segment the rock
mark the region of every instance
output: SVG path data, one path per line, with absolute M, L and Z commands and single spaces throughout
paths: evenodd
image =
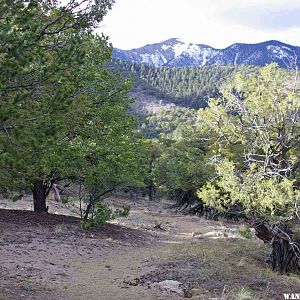
M 201 232 L 192 232 L 192 237 L 196 237 L 201 236 L 204 234 Z
M 222 231 L 218 231 L 214 230 L 215 231 L 208 232 L 203 236 L 210 238 L 214 238 L 223 237 L 223 233 Z
M 158 285 L 162 288 L 176 293 L 182 296 L 184 296 L 184 294 L 183 287 L 184 287 L 183 283 L 173 280 L 164 280 L 166 281 L 159 282 Z
M 193 239 L 194 240 L 208 238 L 213 239 L 230 238 L 236 238 L 238 237 L 237 234 L 232 231 L 225 231 L 227 232 L 220 230 L 215 230 L 201 234 L 200 232 L 194 232 L 192 233 Z M 197 243 L 197 242 L 198 241 L 194 242 Z

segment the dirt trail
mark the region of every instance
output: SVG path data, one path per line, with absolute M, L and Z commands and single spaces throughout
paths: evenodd
M 154 225 L 158 223 L 159 242 L 155 242 L 155 245 L 144 246 L 136 249 L 129 249 L 123 252 L 112 253 L 101 259 L 95 259 L 82 263 L 77 262 L 72 264 L 76 270 L 75 284 L 68 289 L 72 299 L 89 299 L 93 300 L 102 299 L 125 299 L 178 299 L 182 297 L 166 290 L 161 290 L 156 283 L 153 283 L 153 278 L 147 282 L 147 280 L 139 281 L 139 278 L 146 274 L 150 274 L 155 271 L 155 266 L 154 262 L 166 260 L 171 258 L 176 246 L 191 242 L 193 239 L 193 234 L 204 234 L 214 230 L 218 225 L 205 220 L 190 216 L 184 216 L 180 214 L 175 214 L 162 209 L 158 212 L 154 212 L 145 210 L 138 210 L 132 211 L 130 219 L 120 221 L 123 226 L 148 226 L 153 229 Z M 175 278 L 167 277 L 163 280 L 171 280 Z M 164 278 L 156 278 L 159 281 Z M 223 227 L 220 223 L 219 227 Z
M 239 224 L 209 221 L 202 218 L 178 214 L 162 203 L 153 203 L 149 210 L 145 201 L 138 201 L 132 204 L 132 209 L 129 218 L 119 219 L 112 223 L 88 230 L 81 229 L 78 218 L 52 214 L 38 215 L 29 211 L 9 210 L 12 204 L 1 200 L 7 210 L 0 210 L 0 299 L 17 300 L 21 299 L 64 300 L 99 300 L 182 299 L 183 295 L 160 287 L 158 283 L 168 280 L 181 282 L 186 290 L 186 296 L 202 300 L 215 299 L 282 299 L 282 292 L 299 292 L 300 281 L 298 276 L 284 276 L 271 272 L 264 260 L 269 256 L 269 248 L 255 239 L 249 240 L 242 239 L 238 232 Z M 64 206 L 49 201 L 50 213 L 68 213 Z M 127 198 L 113 197 L 109 199 L 111 205 L 118 207 L 129 202 Z M 31 204 L 30 200 L 20 203 L 21 209 L 29 209 Z
M 143 248 L 138 250 L 136 249 L 128 251 L 128 253 L 122 253 L 115 255 L 109 255 L 102 260 L 96 259 L 89 261 L 86 263 L 74 263 L 73 265 L 77 271 L 76 274 L 75 285 L 70 287 L 69 292 L 71 299 L 88 299 L 92 300 L 105 299 L 157 299 L 149 290 L 142 286 L 126 286 L 125 281 L 132 278 L 136 278 L 143 275 L 142 265 L 148 259 L 152 257 L 153 253 L 150 249 L 145 249 Z

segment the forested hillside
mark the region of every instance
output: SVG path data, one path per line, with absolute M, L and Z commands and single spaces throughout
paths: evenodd
M 123 75 L 132 76 L 135 90 L 142 90 L 146 93 L 157 97 L 157 98 L 167 100 L 181 106 L 195 108 L 206 107 L 208 99 L 220 96 L 220 90 L 232 77 L 238 71 L 248 73 L 258 69 L 257 67 L 247 66 L 234 66 L 230 65 L 226 66 L 183 67 L 179 68 L 162 67 L 158 68 L 144 64 L 118 60 L 113 60 L 112 66 L 123 71 Z
M 168 107 L 162 107 L 154 112 L 149 112 L 144 118 L 140 118 L 141 122 L 141 128 L 144 136 L 148 138 L 153 138 L 158 137 L 163 138 L 167 138 L 175 140 L 180 139 L 182 135 L 186 128 L 191 128 L 195 127 L 196 115 L 196 110 L 188 108 L 175 106 Z

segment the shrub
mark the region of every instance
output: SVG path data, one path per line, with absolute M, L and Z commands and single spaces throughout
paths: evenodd
M 242 237 L 248 239 L 252 239 L 252 233 L 250 227 L 245 225 L 242 225 L 239 229 L 238 231 L 241 236 Z
M 82 221 L 82 224 L 83 228 L 87 229 L 94 226 L 98 225 L 102 225 L 106 223 L 107 221 L 115 219 L 119 217 L 128 217 L 130 210 L 130 206 L 125 206 L 124 205 L 122 209 L 116 209 L 115 211 L 102 202 L 98 202 L 96 206 L 95 213 L 94 211 L 94 216 L 90 219 L 86 221 Z

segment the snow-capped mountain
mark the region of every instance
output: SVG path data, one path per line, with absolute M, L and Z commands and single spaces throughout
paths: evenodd
M 291 68 L 300 67 L 300 47 L 293 46 L 277 41 L 273 40 L 255 44 L 250 44 L 236 43 L 224 49 L 216 49 L 206 45 L 200 44 L 186 43 L 178 39 L 173 38 L 163 42 L 149 45 L 136 49 L 129 50 L 113 49 L 113 58 L 140 63 L 143 63 L 158 67 L 166 66 L 171 67 L 194 66 L 217 65 L 226 65 L 230 64 L 235 65 L 255 65 L 262 66 L 270 63 L 275 62 L 280 66 L 286 68 Z

